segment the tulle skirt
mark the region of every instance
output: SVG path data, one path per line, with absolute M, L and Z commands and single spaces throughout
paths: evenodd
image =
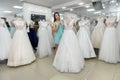
M 28 37 L 27 33 L 24 29 L 22 30 L 16 30 L 16 32 L 14 34 L 11 48 L 9 56 L 7 65 L 10 66 L 18 66 L 28 64 L 34 61 L 35 60 L 35 56 L 33 52 L 33 50 Z
M 54 41 L 53 35 L 52 34 L 52 30 L 50 26 L 47 27 L 47 28 L 49 39 L 51 47 L 52 48 L 55 46 Z
M 119 54 L 120 52 L 120 21 L 116 29 L 117 38 L 119 43 Z
M 78 32 L 77 35 L 77 39 L 78 37 L 80 47 L 83 52 L 84 59 L 85 58 L 87 58 L 96 57 L 92 44 L 90 40 L 90 38 L 85 28 L 81 27 Z
M 91 36 L 90 31 L 90 26 L 85 26 L 85 29 L 89 37 Z
M 49 39 L 48 33 L 46 28 L 39 28 L 38 33 L 39 40 L 38 45 L 38 51 L 37 51 L 39 55 L 40 59 L 41 58 L 48 56 L 51 56 L 52 54 L 52 52 Z
M 101 25 L 102 26 L 97 26 L 95 27 L 93 32 L 91 36 L 91 40 L 94 48 L 100 48 L 101 44 L 103 38 L 104 32 L 105 27 Z
M 7 28 L 1 27 L 0 28 L 0 60 L 8 59 L 8 56 L 10 51 L 11 41 L 11 37 L 9 32 Z
M 110 63 L 117 63 L 119 60 L 120 56 L 119 52 L 118 41 L 116 35 L 116 30 L 113 26 L 113 28 L 106 28 L 103 39 L 100 51 L 99 55 L 99 59 Z
M 79 72 L 84 66 L 84 62 L 85 64 L 84 59 L 82 53 L 81 49 L 80 51 L 80 45 L 79 47 L 78 41 L 74 32 L 72 31 L 74 30 L 64 30 L 64 32 L 60 43 L 57 51 L 56 54 L 53 64 L 53 65 L 58 71 L 63 72 Z

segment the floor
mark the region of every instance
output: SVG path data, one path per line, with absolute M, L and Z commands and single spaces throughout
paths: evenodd
M 43 59 L 41 59 L 37 58 L 37 60 L 31 64 L 24 66 L 13 68 L 5 66 L 7 65 L 3 63 L 0 64 L 0 80 L 120 80 L 120 63 L 116 64 L 111 64 L 100 61 L 99 60 L 95 58 L 96 59 L 87 59 L 86 62 L 84 69 L 79 73 L 74 74 L 70 73 L 61 73 L 56 70 L 52 65 L 53 59 L 53 57 L 47 57 Z

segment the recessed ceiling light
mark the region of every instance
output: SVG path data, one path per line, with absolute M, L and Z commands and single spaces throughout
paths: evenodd
M 101 13 L 104 15 L 105 15 L 105 13 Z
M 102 7 L 105 8 L 105 6 Z
M 103 8 L 105 8 L 105 4 L 102 4 Z
M 4 10 L 6 11 L 2 11 L 5 13 L 12 13 L 12 11 Z
M 20 9 L 24 8 L 21 6 L 13 6 L 13 8 Z
M 77 4 L 79 5 L 83 5 L 85 3 L 81 2 L 79 3 Z
M 60 13 L 60 16 L 64 15 Z
M 84 6 L 87 8 L 88 8 L 91 6 L 89 5 Z
M 116 7 L 117 6 L 120 4 L 116 3 Z
M 73 11 L 72 7 L 70 10 L 71 11 Z
M 88 12 L 93 11 L 95 11 L 95 9 L 87 9 Z
M 110 3 L 115 3 L 115 0 L 111 0 L 113 1 L 110 1 Z
M 62 7 L 62 9 L 66 9 L 68 7 Z
M 25 0 L 20 0 L 21 2 Z
M 94 14 L 98 14 L 102 12 L 100 11 L 96 11 L 98 12 L 94 12 Z

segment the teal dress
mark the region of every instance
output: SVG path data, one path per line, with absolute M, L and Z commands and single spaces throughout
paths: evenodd
M 9 32 L 11 32 L 11 27 L 8 27 Z
M 65 23 L 61 22 L 61 26 L 60 24 L 59 26 L 57 22 L 55 22 L 56 27 L 58 27 L 58 28 L 55 34 L 55 41 L 54 39 L 55 43 L 55 44 L 59 44 L 62 37 L 62 36 L 64 29 L 64 24 Z

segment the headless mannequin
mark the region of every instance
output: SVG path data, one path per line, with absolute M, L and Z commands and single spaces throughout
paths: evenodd
M 5 27 L 7 27 L 5 25 L 5 21 L 4 20 L 0 18 L 0 26 Z
M 13 22 L 16 28 L 19 29 L 23 29 L 23 28 L 25 25 L 25 23 L 23 19 L 21 18 L 16 18 L 14 22 Z M 26 27 L 25 26 L 25 28 L 26 28 Z
M 67 19 L 65 21 L 68 26 L 73 19 L 71 17 L 67 17 Z
M 106 21 L 107 26 L 110 27 L 114 27 L 115 25 L 115 23 L 117 19 L 116 17 L 108 17 Z

